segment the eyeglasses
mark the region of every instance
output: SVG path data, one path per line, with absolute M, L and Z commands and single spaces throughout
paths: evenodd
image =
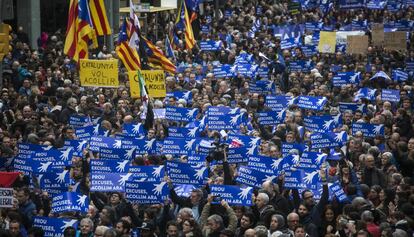
M 312 196 L 304 197 L 304 199 L 309 199 L 313 198 L 313 194 Z

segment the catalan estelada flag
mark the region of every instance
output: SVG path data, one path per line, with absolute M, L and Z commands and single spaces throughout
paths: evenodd
M 162 51 L 157 48 L 153 43 L 144 37 L 143 36 L 140 38 L 144 40 L 142 40 L 142 44 L 145 50 L 149 63 L 153 64 L 156 67 L 161 68 L 166 71 L 173 74 L 176 72 L 176 66 L 164 55 Z
M 89 0 L 90 11 L 93 24 L 95 30 L 97 35 L 101 36 L 104 35 L 108 35 L 112 34 L 109 22 L 107 17 L 106 10 L 104 3 L 104 0 Z
M 76 61 L 80 59 L 88 58 L 88 50 L 89 46 L 96 48 L 98 45 L 95 31 L 94 30 L 92 20 L 90 14 L 89 5 L 87 0 L 71 0 L 70 2 L 68 22 L 67 28 L 66 37 L 64 48 L 64 53 Z
M 190 20 L 186 6 L 185 0 L 182 0 L 182 1 L 177 18 L 176 22 L 177 28 L 182 29 L 184 30 L 185 38 L 185 44 L 187 49 L 192 49 L 196 43 L 196 41 L 193 32 Z
M 141 68 L 141 65 L 139 56 L 136 50 L 136 49 L 130 47 L 129 45 L 127 31 L 127 26 L 126 19 L 124 19 L 118 38 L 118 43 L 116 49 L 116 51 L 118 56 L 121 60 L 128 71 L 135 71 Z

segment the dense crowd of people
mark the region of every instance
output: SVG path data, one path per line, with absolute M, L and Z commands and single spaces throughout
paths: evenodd
M 31 177 L 21 174 L 11 186 L 15 189 L 14 208 L 1 208 L 0 222 L 1 228 L 0 236 L 43 236 L 43 229 L 33 226 L 34 216 L 64 217 L 80 220 L 78 228 L 69 227 L 64 230 L 64 236 L 131 236 L 139 232 L 139 236 L 218 236 L 222 237 L 307 236 L 355 236 L 362 237 L 413 236 L 414 224 L 414 118 L 413 105 L 414 99 L 413 68 L 409 68 L 410 62 L 414 62 L 413 33 L 409 32 L 406 52 L 387 50 L 381 47 L 370 45 L 366 54 L 355 55 L 339 52 L 332 54 L 317 53 L 307 57 L 300 47 L 281 49 L 281 38 L 273 35 L 273 26 L 321 22 L 337 30 L 355 20 L 385 23 L 398 20 L 414 21 L 414 6 L 406 6 L 395 12 L 363 8 L 358 10 L 341 10 L 336 2 L 326 12 L 319 8 L 301 9 L 299 15 L 291 11 L 289 1 L 257 0 L 244 0 L 242 5 L 228 0 L 216 15 L 212 3 L 205 2 L 196 22 L 199 26 L 210 25 L 209 32 L 199 31 L 198 40 L 221 40 L 223 47 L 220 51 L 201 51 L 197 45 L 193 50 L 175 49 L 176 58 L 172 59 L 179 69 L 177 73 L 166 77 L 166 92 L 192 91 L 192 98 L 187 101 L 180 98 L 150 99 L 154 109 L 176 106 L 200 109 L 199 120 L 210 106 L 229 106 L 244 109 L 251 119 L 251 126 L 241 126 L 239 133 L 262 138 L 258 154 L 276 159 L 282 159 L 281 143 L 308 143 L 311 132 L 300 133 L 304 118 L 311 115 L 338 115 L 340 102 L 353 102 L 356 92 L 363 87 L 382 89 L 396 89 L 400 91 L 400 102 L 382 101 L 378 93 L 374 100 L 360 99 L 357 103 L 367 105 L 368 110 L 342 111 L 342 124 L 334 130 L 348 133 L 348 142 L 338 150 L 339 159 L 325 161 L 320 171 L 323 189 L 318 201 L 311 190 L 298 191 L 284 187 L 284 174 L 271 181 L 265 181 L 260 189 L 254 188 L 253 206 L 231 206 L 225 201 L 215 205 L 208 189 L 211 184 L 239 185 L 235 181 L 239 164 L 229 164 L 225 158 L 222 165 L 210 165 L 208 183 L 191 191 L 187 197 L 176 194 L 174 183 L 166 176 L 170 192 L 170 199 L 155 205 L 138 205 L 127 200 L 122 192 L 89 192 L 89 163 L 94 155 L 86 150 L 83 157 L 74 157 L 70 169 L 71 179 L 80 183 L 80 192 L 89 196 L 91 201 L 87 215 L 74 212 L 59 214 L 51 213 L 51 195 L 31 185 Z M 3 84 L 0 101 L 1 158 L 4 171 L 13 171 L 12 159 L 19 153 L 18 143 L 29 143 L 62 147 L 66 139 L 76 139 L 74 128 L 68 125 L 71 115 L 84 115 L 94 118 L 101 117 L 101 125 L 112 136 L 121 132 L 125 123 L 146 123 L 141 99 L 131 99 L 125 67 L 120 66 L 119 72 L 120 88 L 81 87 L 77 65 L 63 54 L 64 33 L 42 34 L 37 48 L 30 48 L 26 33 L 20 28 L 14 34 L 13 49 L 3 60 Z M 284 122 L 276 126 L 260 125 L 255 113 L 270 110 L 265 103 L 267 95 L 249 92 L 249 84 L 262 79 L 243 76 L 216 78 L 212 68 L 221 64 L 234 64 L 241 51 L 253 55 L 253 63 L 269 67 L 268 79 L 276 84 L 274 94 L 283 94 L 295 97 L 302 95 L 326 97 L 328 102 L 320 113 L 293 105 L 289 105 Z M 185 124 L 158 118 L 146 128 L 146 138 L 161 141 L 168 137 L 168 127 Z M 384 135 L 371 138 L 359 133 L 352 136 L 352 123 L 359 121 L 384 125 Z M 132 163 L 142 165 L 161 165 L 167 160 L 186 160 L 185 156 L 176 157 L 168 154 L 153 154 L 134 157 Z M 331 69 L 335 66 L 341 72 L 361 72 L 361 82 L 334 88 L 332 79 L 336 72 Z M 370 80 L 376 72 L 382 71 L 389 75 L 397 68 L 405 69 L 410 74 L 406 81 L 384 80 Z M 346 202 L 341 202 L 329 196 L 328 183 L 338 179 L 348 198 Z M 290 72 L 289 64 L 297 60 L 311 60 L 314 66 L 311 70 Z M 90 53 L 90 58 L 106 59 L 118 56 L 103 47 Z M 154 25 L 149 24 L 148 38 L 165 51 L 164 42 L 153 35 Z M 157 27 L 170 28 L 175 14 L 166 13 Z M 251 38 L 249 32 L 258 18 L 262 24 Z M 218 136 L 218 132 L 206 129 L 201 133 L 206 137 Z M 178 32 L 179 41 L 183 46 L 184 34 Z M 304 38 L 312 33 L 305 30 Z M 370 29 L 365 32 L 371 37 Z

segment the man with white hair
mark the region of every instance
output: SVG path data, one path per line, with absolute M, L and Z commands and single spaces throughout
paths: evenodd
M 92 220 L 89 218 L 83 218 L 80 222 L 79 227 L 80 225 L 80 230 L 77 231 L 76 236 L 83 237 L 87 237 L 92 236 L 94 228 L 94 224 Z
M 265 192 L 260 192 L 257 196 L 255 200 L 255 204 L 252 208 L 252 210 L 256 217 L 256 219 L 262 222 L 263 222 L 268 219 L 269 216 L 270 218 L 270 215 L 274 214 L 275 211 L 273 206 L 269 204 L 269 198 L 268 194 L 264 193 Z

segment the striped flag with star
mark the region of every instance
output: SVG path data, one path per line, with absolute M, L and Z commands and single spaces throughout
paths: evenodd
M 183 28 L 184 30 L 185 40 L 185 44 L 187 49 L 191 49 L 195 46 L 196 42 L 192 28 L 188 12 L 186 5 L 185 0 L 182 0 L 181 7 L 180 5 L 179 13 L 177 16 L 176 24 L 178 28 Z
M 94 48 L 98 46 L 96 34 L 93 25 L 90 13 L 89 5 L 87 0 L 71 0 L 70 3 L 68 20 L 66 36 L 64 48 L 64 53 L 76 61 L 80 59 L 88 58 L 88 49 L 90 45 Z
M 90 11 L 93 24 L 97 35 L 101 36 L 104 35 L 108 35 L 112 34 L 112 33 L 109 22 L 107 17 L 106 10 L 104 3 L 104 0 L 89 0 Z
M 133 49 L 129 46 L 127 32 L 127 26 L 126 19 L 124 19 L 118 38 L 118 44 L 116 48 L 116 51 L 118 56 L 121 60 L 128 71 L 135 71 L 141 68 L 140 59 L 138 54 L 134 47 Z

